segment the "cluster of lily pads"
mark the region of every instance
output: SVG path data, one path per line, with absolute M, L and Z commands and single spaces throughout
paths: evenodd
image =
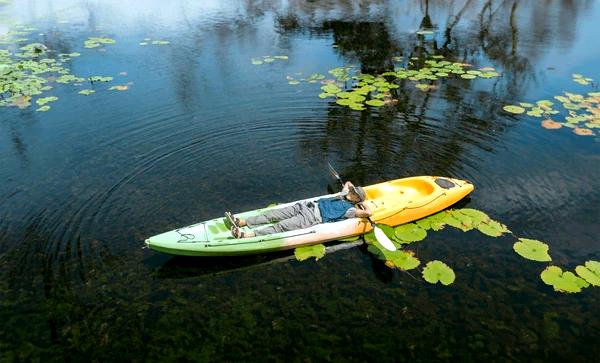
M 600 286 L 600 262 L 594 261 L 587 261 L 584 266 L 577 266 L 575 270 L 577 275 L 569 271 L 564 271 L 558 266 L 551 265 L 541 272 L 540 277 L 544 283 L 553 287 L 555 291 L 569 293 L 576 293 L 591 285 L 596 286 Z M 536 240 L 521 238 L 513 246 L 514 251 L 524 258 L 534 261 L 543 262 L 549 262 L 553 260 L 548 252 L 549 248 L 546 243 Z
M 466 232 L 475 229 L 486 235 L 493 237 L 499 237 L 506 233 L 512 233 L 505 225 L 492 219 L 485 213 L 475 209 L 466 208 L 444 211 L 416 221 L 395 227 L 384 225 L 378 225 L 398 249 L 394 251 L 390 251 L 382 246 L 377 240 L 373 231 L 364 235 L 364 239 L 368 245 L 368 251 L 384 262 L 386 266 L 406 271 L 417 268 L 421 263 L 413 251 L 401 249 L 406 245 L 423 240 L 427 237 L 428 231 L 440 231 L 448 225 Z M 554 287 L 554 291 L 570 293 L 578 292 L 591 285 L 600 287 L 600 262 L 594 261 L 588 261 L 583 265 L 577 266 L 575 270 L 577 275 L 569 271 L 563 271 L 560 267 L 552 265 L 547 267 L 540 275 L 543 282 Z M 541 262 L 550 262 L 549 248 L 546 243 L 536 240 L 524 238 L 520 238 L 513 244 L 513 250 L 522 257 L 529 260 Z M 421 272 L 425 281 L 434 284 L 439 283 L 446 285 L 453 283 L 456 277 L 452 268 L 440 261 L 435 260 L 427 263 Z M 325 255 L 325 247 L 321 244 L 295 249 L 296 258 L 301 261 L 313 257 L 318 260 Z
M 586 77 L 580 74 L 572 74 L 573 80 L 573 81 L 582 85 L 588 85 L 592 84 L 594 80 L 592 78 Z
M 271 63 L 277 60 L 288 60 L 288 56 L 286 55 L 277 55 L 273 56 L 269 55 L 267 55 L 260 58 L 252 58 L 250 62 L 254 65 L 261 65 L 265 63 Z
M 84 47 L 89 49 L 93 48 L 97 48 L 101 46 L 102 45 L 111 44 L 115 44 L 116 42 L 115 40 L 110 38 L 104 37 L 89 37 L 84 43 Z
M 395 227 L 381 225 L 382 230 L 399 249 L 395 251 L 388 251 L 378 243 L 373 232 L 365 234 L 365 240 L 369 245 L 368 250 L 384 261 L 389 268 L 398 268 L 402 270 L 407 270 L 415 268 L 420 265 L 420 261 L 415 257 L 413 252 L 400 249 L 405 245 L 424 240 L 427 236 L 427 231 L 440 231 L 448 225 L 466 232 L 475 229 L 488 236 L 497 237 L 510 232 L 506 226 L 499 222 L 492 219 L 484 212 L 473 209 L 466 208 L 460 209 L 443 211 L 422 219 Z M 423 278 L 427 281 L 434 284 L 438 282 L 448 285 L 455 281 L 454 271 L 441 261 L 430 261 L 422 271 Z
M 0 49 L 0 107 L 15 106 L 24 109 L 31 105 L 34 97 L 40 96 L 35 102 L 39 107 L 36 111 L 43 112 L 50 110 L 50 103 L 59 99 L 55 96 L 45 96 L 44 94 L 53 89 L 52 83 L 80 86 L 85 82 L 92 84 L 99 82 L 111 82 L 114 78 L 105 76 L 90 76 L 86 78 L 71 74 L 67 63 L 73 58 L 78 57 L 82 54 L 75 52 L 57 54 L 43 44 L 39 43 L 32 43 L 18 47 L 16 52 L 8 49 Z M 3 44 L 18 44 L 23 42 L 26 38 L 21 38 L 36 29 L 16 24 L 8 33 L 8 35 L 0 39 Z M 107 38 L 100 38 L 94 37 L 88 39 L 85 44 L 85 48 L 94 48 L 104 44 L 113 44 L 114 40 Z M 96 92 L 92 89 L 84 89 L 77 92 L 82 95 L 89 95 Z M 108 88 L 121 91 L 127 89 L 129 85 L 119 85 Z
M 337 104 L 348 107 L 354 110 L 365 110 L 365 105 L 376 107 L 395 104 L 397 100 L 394 96 L 392 90 L 399 88 L 400 81 L 406 79 L 415 82 L 415 88 L 425 92 L 437 89 L 434 81 L 443 78 L 454 76 L 469 80 L 477 78 L 492 78 L 500 75 L 494 68 L 484 67 L 478 70 L 466 70 L 472 65 L 463 63 L 444 60 L 442 55 L 435 55 L 424 61 L 422 67 L 417 66 L 418 57 L 414 57 L 409 60 L 407 67 L 398 67 L 391 71 L 373 75 L 360 73 L 352 66 L 338 67 L 329 71 L 335 79 L 325 79 L 324 75 L 316 73 L 307 78 L 297 79 L 288 75 L 287 80 L 290 85 L 298 85 L 303 81 L 309 83 L 315 83 L 319 81 L 323 84 L 319 98 L 335 98 Z M 402 57 L 394 57 L 394 62 L 402 62 Z
M 554 96 L 554 99 L 559 102 L 567 116 L 553 116 L 560 115 L 562 112 L 554 108 L 555 103 L 549 100 L 539 100 L 534 104 L 522 102 L 517 105 L 507 105 L 503 107 L 504 111 L 515 114 L 519 114 L 526 113 L 526 115 L 545 119 L 541 122 L 541 126 L 547 129 L 558 129 L 564 127 L 571 128 L 575 134 L 583 136 L 595 135 L 594 129 L 600 128 L 600 92 L 589 92 L 584 95 L 566 92 L 561 95 Z M 576 78 L 585 81 L 592 78 Z M 557 121 L 552 117 L 562 119 Z
M 492 219 L 483 212 L 473 209 L 466 208 L 462 209 L 443 211 L 420 220 L 395 227 L 384 225 L 378 225 L 395 245 L 399 249 L 390 252 L 378 243 L 373 231 L 364 235 L 365 242 L 369 244 L 368 250 L 381 260 L 385 261 L 386 266 L 403 270 L 410 270 L 418 267 L 421 263 L 412 251 L 401 249 L 405 245 L 424 240 L 427 236 L 427 231 L 440 231 L 447 225 L 466 231 L 476 229 L 489 236 L 497 237 L 510 232 L 506 226 Z M 427 281 L 434 284 L 439 282 L 446 286 L 455 281 L 455 273 L 451 268 L 441 261 L 430 261 L 422 271 L 423 278 Z M 310 257 L 321 258 L 325 252 L 323 247 L 310 246 L 296 249 L 296 257 L 303 260 Z

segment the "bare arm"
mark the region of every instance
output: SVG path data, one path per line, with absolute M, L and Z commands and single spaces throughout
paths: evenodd
M 349 191 L 352 186 L 353 188 L 353 184 L 349 181 L 348 181 L 346 182 L 345 182 L 343 187 L 342 190 L 342 194 L 347 194 Z

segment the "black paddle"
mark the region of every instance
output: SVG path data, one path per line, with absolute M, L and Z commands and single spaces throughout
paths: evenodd
M 395 251 L 396 247 L 393 243 L 381 229 L 377 225 L 369 216 L 367 219 L 371 224 L 373 228 L 375 236 L 378 242 L 385 248 L 390 251 Z M 343 189 L 344 184 L 336 170 L 332 166 L 328 161 L 328 165 L 331 173 L 341 184 Z

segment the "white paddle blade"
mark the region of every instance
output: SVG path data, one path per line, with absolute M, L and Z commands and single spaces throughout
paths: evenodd
M 384 248 L 390 251 L 396 251 L 396 247 L 393 243 L 381 229 L 376 226 L 374 226 L 374 233 L 377 240 Z

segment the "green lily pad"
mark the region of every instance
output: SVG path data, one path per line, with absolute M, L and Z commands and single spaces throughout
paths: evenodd
M 352 92 L 349 97 L 350 100 L 355 103 L 360 103 L 366 100 L 365 96 L 362 95 L 354 92 Z
M 477 78 L 477 76 L 472 74 L 461 74 L 461 78 L 466 79 L 473 79 Z
M 288 60 L 289 57 L 286 55 L 277 55 L 273 57 L 273 58 L 281 60 Z
M 114 44 L 117 42 L 113 39 L 104 37 L 90 37 L 89 39 L 84 42 L 84 47 L 87 48 L 96 48 L 103 44 Z
M 498 222 L 493 220 L 489 220 L 489 221 L 481 223 L 475 227 L 481 232 L 486 235 L 493 237 L 498 237 L 505 233 L 510 232 L 506 226 Z
M 503 109 L 504 111 L 515 114 L 520 114 L 526 111 L 525 110 L 523 107 L 522 107 L 514 105 L 507 105 L 503 107 Z
M 360 111 L 365 110 L 364 105 L 360 103 L 356 103 L 352 102 L 347 106 L 354 110 Z
M 456 218 L 456 216 L 451 212 L 453 211 L 445 211 L 443 215 L 443 223 L 451 226 L 455 228 L 463 230 L 465 228 L 466 228 L 460 220 Z M 469 228 L 470 229 L 465 229 L 467 230 L 471 229 Z
M 402 270 L 408 270 L 413 269 L 419 266 L 420 262 L 411 252 L 400 250 L 390 251 L 381 246 L 378 242 L 375 241 L 368 246 L 368 251 L 374 254 L 377 258 L 381 260 L 386 261 L 386 265 L 390 267 L 394 267 L 398 268 Z M 374 238 L 374 235 L 371 237 Z
M 600 286 L 600 262 L 596 261 L 587 261 L 584 266 L 577 266 L 575 270 L 577 274 L 590 284 L 594 286 Z
M 337 95 L 330 93 L 321 93 L 320 92 L 319 97 L 323 99 L 326 98 L 330 97 L 334 97 Z
M 479 76 L 479 77 L 484 78 L 489 78 L 498 77 L 500 74 L 497 72 L 492 71 L 490 72 L 482 72 Z
M 406 251 L 400 250 L 394 251 L 388 251 L 388 254 L 385 254 L 390 258 L 386 261 L 391 261 L 394 266 L 402 270 L 410 270 L 415 268 L 420 265 L 420 261 L 411 253 Z
M 45 112 L 49 110 L 50 110 L 51 107 L 47 105 L 41 107 L 36 110 L 38 112 Z
M 426 230 L 422 229 L 421 227 L 414 223 L 408 223 L 396 227 L 394 230 L 394 234 L 401 243 L 410 243 L 422 240 L 426 238 L 427 234 Z
M 428 282 L 432 284 L 436 284 L 438 282 L 446 286 L 452 284 L 455 280 L 455 273 L 449 266 L 444 263 L 440 261 L 435 260 L 427 263 L 425 267 L 422 272 L 423 278 Z
M 303 261 L 309 258 L 314 257 L 317 261 L 325 255 L 326 247 L 322 244 L 318 244 L 309 246 L 296 248 L 294 251 L 295 256 L 298 261 Z
M 167 45 L 171 43 L 169 41 L 159 40 L 155 40 L 151 42 L 151 44 L 156 45 Z
M 40 98 L 36 100 L 36 104 L 42 106 L 46 104 L 46 103 L 53 102 L 59 99 L 57 98 L 59 97 L 51 96 L 50 97 Z
M 476 226 L 481 223 L 486 222 L 490 220 L 490 217 L 485 213 L 479 210 L 467 208 L 463 208 L 455 211 L 470 217 L 474 224 L 474 226 Z
M 328 84 L 321 87 L 322 90 L 327 93 L 331 93 L 336 94 L 342 91 L 339 87 L 333 84 Z
M 251 61 L 252 64 L 255 65 L 262 65 L 263 63 L 263 61 L 259 59 L 252 58 Z
M 419 220 L 415 223 L 420 227 L 425 230 L 430 229 L 434 231 L 439 231 L 443 229 L 446 224 L 444 221 L 445 217 L 445 212 L 440 212 L 435 214 Z
M 352 102 L 351 100 L 347 99 L 337 99 L 336 102 L 338 105 L 345 106 L 349 106 Z
M 548 266 L 545 270 L 541 272 L 540 277 L 544 283 L 553 287 L 555 291 L 569 293 L 575 293 L 580 292 L 584 288 L 590 285 L 583 279 L 568 271 L 563 272 L 561 268 L 557 266 Z
M 372 99 L 365 102 L 365 103 L 370 106 L 376 107 L 380 107 L 386 104 L 385 103 L 385 102 L 381 100 L 377 99 Z
M 296 85 L 300 84 L 300 82 L 296 80 L 291 80 L 287 83 L 291 85 Z
M 78 94 L 84 95 L 88 96 L 86 95 L 90 95 L 96 92 L 94 91 L 96 90 L 86 89 L 85 89 L 80 91 L 79 90 Z
M 525 258 L 531 260 L 543 262 L 551 261 L 552 260 L 548 252 L 548 245 L 540 241 L 531 239 L 519 238 L 518 242 L 514 243 L 513 248 L 516 253 Z
M 530 103 L 520 102 L 522 103 L 519 103 L 520 106 L 526 108 L 532 108 L 536 105 L 534 105 Z

